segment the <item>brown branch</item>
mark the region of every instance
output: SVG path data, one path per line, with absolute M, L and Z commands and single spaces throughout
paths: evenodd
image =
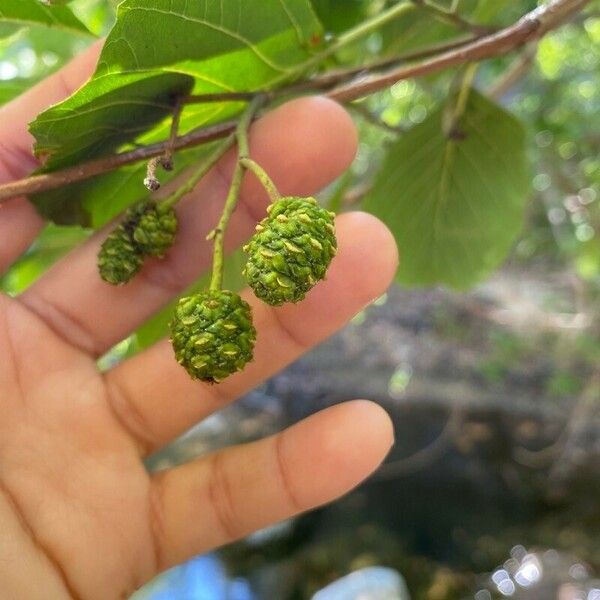
M 268 92 L 259 90 L 253 91 L 215 93 L 183 96 L 181 100 L 182 105 L 203 103 L 226 102 L 240 102 L 249 101 L 259 94 L 263 94 L 267 100 L 271 100 L 286 96 L 308 92 L 325 91 L 356 76 L 368 74 L 430 57 L 444 52 L 462 47 L 484 35 L 480 34 L 460 37 L 449 42 L 434 44 L 423 49 L 405 53 L 392 57 L 349 68 L 333 70 L 308 80 L 300 81 L 281 89 Z
M 503 55 L 529 42 L 539 39 L 549 31 L 559 26 L 584 7 L 590 0 L 553 0 L 529 13 L 515 24 L 500 31 L 463 44 L 417 64 L 393 69 L 376 76 L 364 77 L 364 68 L 347 72 L 352 79 L 347 83 L 328 92 L 330 98 L 343 102 L 358 99 L 389 87 L 402 80 L 427 75 L 453 66 Z M 131 151 L 105 157 L 55 172 L 37 175 L 0 186 L 0 202 L 14 197 L 58 188 L 71 183 L 84 180 L 119 168 L 134 163 L 162 155 L 168 146 L 168 141 L 135 149 Z M 175 150 L 201 145 L 224 137 L 236 130 L 237 121 L 229 121 L 196 130 L 177 138 L 174 146 Z M 333 78 L 328 79 L 327 74 L 321 79 L 292 85 L 277 92 L 278 97 L 298 93 L 303 85 L 309 89 L 322 89 L 315 86 L 315 81 L 326 89 L 328 85 L 337 85 L 341 80 Z
M 358 82 L 352 82 L 329 93 L 330 98 L 343 102 L 363 97 L 389 87 L 402 80 L 426 75 L 468 62 L 475 62 L 505 54 L 529 42 L 539 39 L 548 32 L 564 23 L 567 19 L 585 6 L 590 0 L 554 0 L 549 3 L 541 6 L 526 15 L 516 23 L 496 33 L 479 39 L 456 50 L 447 52 L 421 63 L 392 70 L 387 73 Z
M 26 194 L 31 194 L 54 189 L 112 171 L 125 166 L 163 155 L 169 141 L 137 148 L 131 151 L 100 158 L 78 165 L 50 173 L 36 175 L 0 186 L 0 202 L 8 199 Z M 233 120 L 195 130 L 177 139 L 173 149 L 180 150 L 212 142 L 223 138 L 235 131 L 237 126 L 237 121 Z

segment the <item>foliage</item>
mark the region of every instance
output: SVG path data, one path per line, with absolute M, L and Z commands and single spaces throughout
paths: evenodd
M 399 276 L 401 282 L 409 285 L 444 283 L 451 287 L 464 289 L 485 278 L 504 258 L 521 229 L 524 205 L 529 187 L 524 150 L 524 130 L 519 122 L 475 92 L 471 92 L 457 131 L 451 136 L 446 135 L 442 121 L 446 113 L 443 106 L 392 144 L 365 207 L 389 223 L 405 256 Z
M 404 285 L 445 285 L 463 290 L 485 279 L 509 254 L 518 238 L 515 257 L 527 260 L 549 255 L 556 261 L 572 261 L 581 276 L 592 286 L 600 280 L 599 208 L 600 170 L 598 139 L 589 126 L 599 103 L 600 19 L 591 14 L 543 38 L 530 73 L 496 99 L 486 97 L 488 88 L 510 67 L 513 56 L 481 63 L 471 92 L 462 84 L 462 70 L 454 69 L 420 79 L 403 81 L 348 108 L 356 112 L 363 143 L 354 168 L 323 196 L 332 208 L 363 207 L 385 219 L 397 238 L 405 256 L 397 278 Z M 93 79 L 69 99 L 40 115 L 32 125 L 38 155 L 44 158 L 45 172 L 168 138 L 175 95 L 274 89 L 324 71 L 360 65 L 464 38 L 478 27 L 507 25 L 536 5 L 532 0 L 514 2 L 485 0 L 438 1 L 434 10 L 416 3 L 369 35 L 356 36 L 332 55 L 327 46 L 399 2 L 378 0 L 243 0 L 187 2 L 183 0 L 124 0 L 115 18 L 115 1 L 79 0 L 46 8 L 35 0 L 37 10 L 23 11 L 21 0 L 3 3 L 0 32 L 0 104 L 14 97 L 57 68 L 93 40 L 86 32 L 102 35 L 112 26 Z M 146 165 L 137 164 L 34 197 L 43 214 L 58 223 L 99 227 L 149 194 L 142 184 Z M 244 105 L 240 101 L 186 105 L 181 118 L 180 133 L 237 116 Z M 204 147 L 176 153 L 176 171 L 163 177 L 166 182 L 207 154 Z M 166 330 L 164 314 L 141 336 L 149 343 Z M 42 257 L 43 237 L 26 258 L 46 265 L 52 258 Z M 458 5 L 460 21 L 446 17 L 454 5 Z M 461 92 L 469 99 L 458 115 Z

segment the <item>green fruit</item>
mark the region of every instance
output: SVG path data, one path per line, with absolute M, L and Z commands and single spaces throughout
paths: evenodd
M 244 274 L 257 297 L 272 306 L 278 306 L 288 302 L 298 302 L 304 299 L 307 293 L 316 283 L 324 278 L 337 249 L 334 224 L 334 214 L 319 206 L 314 198 L 287 197 L 277 201 L 268 208 L 269 214 L 257 227 L 256 233 L 244 249 L 248 256 Z
M 128 231 L 123 225 L 119 225 L 116 229 L 111 232 L 103 244 L 98 255 L 98 267 L 101 278 L 108 283 L 115 285 L 121 285 L 126 283 L 132 279 L 138 272 L 141 268 L 143 263 L 143 258 L 135 246 Z
M 192 378 L 211 383 L 219 383 L 230 375 L 243 369 L 253 358 L 253 351 L 256 338 L 256 331 L 253 325 L 251 307 L 238 295 L 229 291 L 208 291 L 180 299 L 176 307 L 174 316 L 171 322 L 171 339 L 177 361 L 185 368 Z
M 178 225 L 177 218 L 175 212 L 172 208 L 163 209 L 154 202 L 145 202 L 143 209 L 143 213 L 133 231 L 133 238 L 141 253 L 146 256 L 150 256 L 160 258 L 164 257 L 167 251 L 174 244 Z
M 128 208 L 121 222 L 109 235 L 103 244 L 98 255 L 98 266 L 101 278 L 108 283 L 115 285 L 121 285 L 130 281 L 139 271 L 143 265 L 144 258 L 150 256 L 162 258 L 168 249 L 173 245 L 177 228 L 177 219 L 173 209 L 163 209 L 153 201 L 145 201 Z

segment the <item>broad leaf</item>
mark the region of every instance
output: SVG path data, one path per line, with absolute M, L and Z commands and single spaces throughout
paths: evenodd
M 415 3 L 412 9 L 382 28 L 381 32 L 384 50 L 386 54 L 395 54 L 414 51 L 454 39 L 463 38 L 469 34 L 458 26 L 433 13 L 425 7 L 420 7 Z M 524 13 L 524 8 L 509 0 L 464 0 L 460 3 L 459 10 L 460 15 L 474 24 L 490 26 L 500 24 L 497 20 L 504 22 L 512 22 Z M 436 3 L 448 10 L 454 3 L 450 0 Z
M 123 148 L 126 142 L 149 143 L 168 138 L 169 120 L 165 118 L 177 96 L 188 92 L 203 93 L 265 89 L 298 77 L 322 35 L 321 27 L 308 0 L 230 0 L 224 2 L 213 0 L 125 0 L 119 7 L 117 21 L 104 46 L 96 73 L 90 82 L 69 99 L 43 113 L 30 127 L 37 140 L 36 152 L 47 160 L 44 170 L 49 171 Z M 218 103 L 207 105 L 189 105 L 182 114 L 180 132 L 224 120 L 238 114 L 243 105 L 239 103 Z M 46 194 L 34 198 L 35 203 L 46 206 L 45 214 L 60 223 L 75 221 L 85 223 L 81 205 L 87 194 L 101 179 L 65 191 L 68 199 L 54 212 Z
M 484 279 L 505 258 L 521 228 L 530 185 L 525 148 L 525 129 L 514 117 L 473 90 L 459 127 L 461 135 L 450 139 L 444 132 L 444 109 L 440 109 L 400 138 L 390 150 L 386 163 L 365 205 L 366 209 L 383 219 L 393 231 L 402 253 L 399 281 L 408 285 L 426 285 L 443 284 L 456 289 L 465 289 Z
M 312 0 L 316 13 L 323 24 L 328 31 L 337 34 L 341 33 L 355 26 L 367 18 L 373 0 Z
M 37 142 L 35 148 L 36 155 L 47 159 L 46 168 L 50 170 L 109 153 L 128 141 L 135 138 L 172 112 L 175 95 L 187 93 L 191 88 L 191 79 L 172 73 L 155 72 L 151 75 L 121 74 L 93 79 L 77 93 L 53 108 L 41 114 L 29 127 Z
M 15 23 L 19 25 L 40 25 L 90 34 L 85 25 L 78 19 L 74 15 L 69 8 L 62 6 L 48 6 L 43 4 L 37 0 L 2 0 L 0 7 L 0 21 Z

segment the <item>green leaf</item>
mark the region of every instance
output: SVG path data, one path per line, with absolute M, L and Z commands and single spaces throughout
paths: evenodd
M 53 108 L 41 114 L 30 126 L 30 131 L 36 138 L 35 152 L 37 156 L 47 158 L 45 172 L 114 151 L 128 141 L 138 136 L 172 112 L 176 95 L 189 92 L 192 82 L 190 78 L 172 73 L 153 72 L 151 76 L 132 73 L 117 74 L 92 80 L 77 93 Z
M 381 31 L 384 53 L 389 54 L 395 54 L 417 50 L 467 35 L 468 34 L 453 24 L 448 22 L 437 16 L 425 7 L 415 5 L 412 10 L 386 25 Z M 513 22 L 525 12 L 524 8 L 511 0 L 463 0 L 459 5 L 458 13 L 464 18 L 476 24 L 485 25 L 494 25 L 497 18 L 501 17 L 503 22 Z M 450 0 L 436 3 L 448 10 L 453 4 Z
M 402 260 L 398 276 L 401 283 L 408 285 L 428 285 L 443 284 L 456 289 L 466 289 L 487 277 L 505 258 L 521 228 L 530 185 L 523 127 L 514 117 L 473 90 L 459 126 L 461 135 L 451 139 L 445 134 L 443 125 L 445 110 L 440 109 L 400 138 L 391 149 L 373 190 L 364 207 L 385 221 L 394 233 L 402 253 Z
M 168 115 L 177 96 L 192 91 L 197 94 L 270 88 L 300 76 L 303 66 L 312 54 L 315 41 L 321 39 L 322 29 L 308 0 L 231 0 L 226 3 L 207 0 L 125 0 L 119 7 L 117 21 L 106 42 L 94 77 L 72 97 L 42 114 L 30 127 L 37 141 L 36 153 L 46 159 L 45 171 L 50 171 L 125 148 L 127 143 L 145 144 L 167 139 L 169 128 Z M 63 190 L 66 198 L 54 211 L 48 195 L 35 196 L 34 202 L 45 207 L 44 213 L 58 223 L 75 222 L 85 223 L 85 213 L 91 209 L 88 202 L 83 210 L 81 202 L 100 180 L 95 180 L 77 188 L 77 193 L 71 195 L 69 187 Z M 187 106 L 181 116 L 180 133 L 238 115 L 243 106 L 240 102 Z
M 371 0 L 313 0 L 313 5 L 319 18 L 324 25 L 327 31 L 337 34 L 341 33 L 353 27 L 367 18 L 371 4 Z
M 69 8 L 62 6 L 47 6 L 39 2 L 39 0 L 3 0 L 0 9 L 0 21 L 9 22 L 24 25 L 40 25 L 83 33 L 89 34 L 90 33 L 84 24 L 78 19 L 75 16 Z
M 457 37 L 462 33 L 452 25 L 441 21 L 424 8 L 414 5 L 412 9 L 382 28 L 381 33 L 384 55 L 394 55 L 421 49 Z

